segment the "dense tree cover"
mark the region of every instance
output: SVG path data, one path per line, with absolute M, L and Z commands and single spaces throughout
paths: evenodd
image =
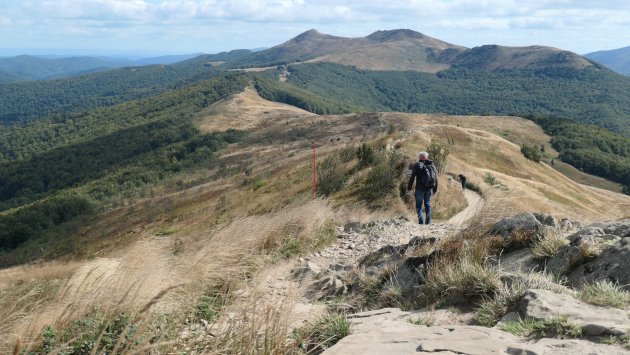
M 255 83 L 255 87 L 260 96 L 268 100 L 280 102 L 292 105 L 317 114 L 332 114 L 347 113 L 361 110 L 353 105 L 341 103 L 333 98 L 323 97 L 303 89 L 284 83 L 261 76 L 259 76 Z
M 221 99 L 243 90 L 251 78 L 245 74 L 227 74 L 223 77 L 209 80 L 152 98 L 130 102 L 113 107 L 94 111 L 56 122 L 56 117 L 44 119 L 22 127 L 10 126 L 1 134 L 14 133 L 2 136 L 5 150 L 9 149 L 23 158 L 4 159 L 0 166 L 0 250 L 10 251 L 27 241 L 42 237 L 62 228 L 64 224 L 123 198 L 133 198 L 141 195 L 154 186 L 188 169 L 213 163 L 216 152 L 227 144 L 238 141 L 244 133 L 232 130 L 210 134 L 201 134 L 193 124 L 194 113 Z M 3 137 L 14 137 L 13 141 L 5 142 Z M 36 149 L 28 148 L 31 143 L 35 143 Z
M 94 211 L 94 204 L 83 198 L 72 196 L 59 196 L 38 202 L 26 208 L 19 209 L 11 213 L 0 214 L 0 251 L 14 249 L 23 243 L 39 236 L 46 231 L 62 224 L 78 216 L 88 214 Z
M 559 152 L 562 160 L 584 171 L 619 183 L 625 186 L 624 191 L 630 194 L 630 138 L 593 125 L 580 124 L 567 119 L 552 117 L 538 117 L 532 115 L 527 116 L 542 126 L 546 133 L 552 136 L 552 146 Z
M 102 107 L 112 106 L 127 101 L 156 95 L 171 90 L 177 89 L 220 74 L 219 70 L 211 66 L 205 66 L 201 62 L 189 61 L 170 65 L 154 65 L 122 68 L 70 78 L 44 81 L 32 81 L 4 84 L 0 85 L 0 126 L 18 122 L 24 122 L 40 117 L 55 114 L 62 116 L 70 112 L 80 112 Z
M 552 68 L 532 70 L 508 70 L 493 72 L 460 68 L 453 68 L 436 74 L 394 71 L 367 71 L 330 63 L 312 63 L 289 66 L 288 82 L 322 97 L 337 100 L 347 105 L 357 106 L 370 110 L 389 110 L 407 112 L 463 114 L 506 114 L 525 115 L 530 114 L 566 116 L 580 122 L 594 124 L 630 136 L 630 79 L 604 69 L 586 69 Z
M 31 155 L 40 153 L 70 144 L 88 141 L 96 137 L 110 134 L 119 130 L 143 124 L 168 117 L 186 117 L 215 102 L 232 94 L 242 91 L 250 79 L 246 74 L 225 74 L 220 77 L 200 82 L 175 91 L 166 93 L 150 98 L 132 101 L 112 107 L 100 109 L 78 114 L 54 115 L 21 125 L 14 125 L 0 131 L 0 163 L 15 160 L 28 159 Z

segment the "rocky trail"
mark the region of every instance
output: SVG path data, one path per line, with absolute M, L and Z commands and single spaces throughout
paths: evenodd
M 568 289 L 567 294 L 558 294 L 544 290 L 528 290 L 517 313 L 510 313 L 504 318 L 508 320 L 519 316 L 541 319 L 562 316 L 581 326 L 586 337 L 581 339 L 531 338 L 516 336 L 499 329 L 500 324 L 492 328 L 475 325 L 474 313 L 453 309 L 426 309 L 403 311 L 397 308 L 386 308 L 364 312 L 344 303 L 352 288 L 352 272 L 358 267 L 367 274 L 377 275 L 392 265 L 399 265 L 395 275 L 399 282 L 417 287 L 418 266 L 414 257 L 405 256 L 406 251 L 420 244 L 429 243 L 457 233 L 483 207 L 483 199 L 475 192 L 466 190 L 468 207 L 446 222 L 427 225 L 419 225 L 402 218 L 364 223 L 349 223 L 336 229 L 337 241 L 321 250 L 292 262 L 276 264 L 257 277 L 255 287 L 239 292 L 241 298 L 256 295 L 257 299 L 267 304 L 294 305 L 289 319 L 290 328 L 296 328 L 325 313 L 331 304 L 345 309 L 352 324 L 352 333 L 324 352 L 326 354 L 405 354 L 409 353 L 452 354 L 630 354 L 623 346 L 602 344 L 587 337 L 608 336 L 626 340 L 630 333 L 630 308 L 622 311 L 589 305 L 575 298 L 575 292 Z M 578 285 L 580 278 L 591 277 L 589 264 L 606 263 L 605 271 L 597 274 L 600 279 L 612 276 L 630 285 L 630 220 L 596 224 L 582 228 L 576 223 L 564 220 L 560 222 L 548 215 L 527 213 L 500 221 L 495 227 L 498 235 L 507 234 L 514 230 L 543 230 L 548 227 L 563 230 L 570 243 L 559 251 L 559 256 L 548 260 L 549 266 L 557 268 L 557 274 L 573 276 L 573 286 Z M 509 252 L 500 259 L 506 271 L 525 272 L 548 267 L 537 263 L 529 248 Z M 604 252 L 602 258 L 583 260 L 567 259 L 567 255 L 575 257 L 579 243 L 605 243 L 611 247 Z

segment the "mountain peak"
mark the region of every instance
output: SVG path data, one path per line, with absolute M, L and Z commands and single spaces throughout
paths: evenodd
M 315 29 L 311 29 L 305 32 L 304 32 L 293 38 L 294 41 L 301 41 L 319 39 L 320 39 L 326 36 Z
M 427 37 L 421 33 L 408 29 L 395 29 L 393 30 L 380 30 L 373 33 L 367 36 L 368 39 L 375 41 L 383 42 L 390 41 L 397 41 L 409 38 L 418 39 L 423 39 Z

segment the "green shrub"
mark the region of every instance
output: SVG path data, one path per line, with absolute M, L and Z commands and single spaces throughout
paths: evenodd
M 393 195 L 398 184 L 400 175 L 405 165 L 403 156 L 395 150 L 389 153 L 381 152 L 375 157 L 374 165 L 368 174 L 360 192 L 361 198 L 369 202 L 373 202 L 383 198 L 389 195 Z
M 320 196 L 327 196 L 342 189 L 344 186 L 348 178 L 344 170 L 341 159 L 339 154 L 331 154 L 320 163 L 318 163 L 317 176 L 318 180 L 317 189 L 317 194 Z
M 430 145 L 428 146 L 427 151 L 429 154 L 429 159 L 433 160 L 433 164 L 436 166 L 436 169 L 439 174 L 443 174 L 445 170 L 447 162 L 447 158 L 450 153 L 450 148 L 448 145 L 439 143 L 435 141 L 431 141 Z
M 366 167 L 371 165 L 375 162 L 376 158 L 376 154 L 375 149 L 364 143 L 356 150 L 357 159 L 358 157 L 360 167 Z
M 259 178 L 255 179 L 252 185 L 254 191 L 258 190 L 258 189 L 263 187 L 268 184 L 268 180 L 264 178 Z
M 521 147 L 521 153 L 528 159 L 536 162 L 540 162 L 542 157 L 541 151 L 535 146 L 531 146 L 524 144 Z
M 335 344 L 340 340 L 351 333 L 351 324 L 344 314 L 331 314 L 322 316 L 311 322 L 304 327 L 295 331 L 293 335 L 296 340 L 300 345 L 301 348 L 309 353 L 319 353 L 329 348 Z

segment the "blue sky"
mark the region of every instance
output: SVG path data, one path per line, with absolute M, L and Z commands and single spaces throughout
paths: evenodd
M 580 1 L 558 0 L 374 0 L 252 0 L 248 1 L 220 0 L 0 0 L 0 55 L 29 54 L 59 54 L 64 51 L 79 54 L 126 54 L 149 55 L 204 52 L 211 53 L 240 48 L 271 47 L 311 28 L 330 34 L 351 37 L 365 36 L 377 30 L 407 28 L 456 44 L 471 47 L 487 44 L 521 46 L 537 44 L 562 48 L 582 54 L 594 51 L 630 46 L 630 0 L 588 0 Z

